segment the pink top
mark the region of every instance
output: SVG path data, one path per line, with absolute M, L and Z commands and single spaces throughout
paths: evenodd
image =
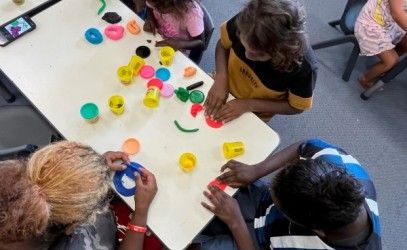
M 201 35 L 204 31 L 204 24 L 203 17 L 204 15 L 201 8 L 197 2 L 193 1 L 191 6 L 188 11 L 184 15 L 184 19 L 178 19 L 170 13 L 168 14 L 162 14 L 150 5 L 149 5 L 148 0 L 146 3 L 148 7 L 152 8 L 154 16 L 157 21 L 158 25 L 158 33 L 167 38 L 177 38 L 185 40 L 190 40 L 194 37 Z M 189 54 L 189 51 L 182 51 L 186 54 Z

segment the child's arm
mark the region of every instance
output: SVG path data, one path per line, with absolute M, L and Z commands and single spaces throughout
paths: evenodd
M 146 226 L 149 208 L 157 192 L 157 186 L 155 176 L 147 170 L 143 168 L 141 168 L 142 175 L 141 176 L 135 172 L 135 180 L 137 188 L 135 195 L 134 193 L 135 206 L 135 210 L 130 221 L 130 227 L 126 230 L 126 234 L 119 247 L 119 250 L 136 249 L 143 249 L 144 235 L 146 228 Z M 132 228 L 133 226 L 137 226 L 133 229 Z
M 204 195 L 212 202 L 212 206 L 204 202 L 200 202 L 204 207 L 213 213 L 227 225 L 231 232 L 236 242 L 238 249 L 243 250 L 250 250 L 255 249 L 254 245 L 247 226 L 240 210 L 237 200 L 233 198 L 215 186 L 209 186 L 208 188 L 209 192 L 204 190 Z
M 133 1 L 135 5 L 135 9 L 136 13 L 138 13 L 144 9 L 145 7 L 146 9 L 146 4 L 145 0 L 133 0 Z
M 404 9 L 403 0 L 389 0 L 390 13 L 397 24 L 405 31 L 407 31 L 407 13 Z
M 243 114 L 247 112 L 262 113 L 277 114 L 292 115 L 301 113 L 304 111 L 294 107 L 289 104 L 288 100 L 280 100 L 280 101 L 260 99 L 250 99 L 235 99 L 231 100 L 224 105 L 218 110 L 212 118 L 216 121 L 220 121 L 226 123 L 231 121 L 237 118 Z
M 184 40 L 176 38 L 167 38 L 161 41 L 157 41 L 155 45 L 156 47 L 168 46 L 172 47 L 174 50 L 187 49 L 199 49 L 203 50 L 205 46 L 204 42 L 205 38 L 204 37 L 204 33 L 202 33 L 202 34 L 190 40 Z
M 229 171 L 226 172 L 217 177 L 218 182 L 223 183 L 227 183 L 230 187 L 238 188 L 246 186 L 252 183 L 258 179 L 263 177 L 281 168 L 285 167 L 286 164 L 291 162 L 299 157 L 298 151 L 298 147 L 304 142 L 302 141 L 295 143 L 276 153 L 271 153 L 267 158 L 260 162 L 256 164 L 252 165 L 247 165 L 243 163 L 233 160 L 229 161 L 221 168 L 221 173 L 228 169 Z
M 145 22 L 143 26 L 143 30 L 147 32 L 153 33 L 155 35 L 156 32 L 157 22 L 154 16 L 153 10 L 152 9 L 147 7 L 146 19 Z

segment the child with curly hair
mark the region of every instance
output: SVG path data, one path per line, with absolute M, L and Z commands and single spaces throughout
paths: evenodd
M 288 115 L 297 114 L 311 108 L 314 85 L 316 80 L 317 67 L 313 52 L 309 45 L 305 30 L 305 13 L 304 8 L 297 0 L 251 0 L 241 12 L 221 26 L 221 37 L 216 46 L 216 72 L 213 85 L 204 104 L 205 108 L 205 115 L 219 122 L 229 122 L 246 112 L 253 112 L 266 122 L 275 114 L 284 114 Z M 227 101 L 229 91 L 236 99 Z

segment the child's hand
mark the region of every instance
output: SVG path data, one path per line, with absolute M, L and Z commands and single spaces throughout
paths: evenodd
M 210 200 L 213 206 L 210 205 L 204 202 L 201 202 L 202 206 L 203 206 L 207 209 L 213 213 L 226 224 L 230 227 L 233 227 L 233 224 L 238 222 L 243 219 L 239 206 L 236 200 L 215 186 L 209 186 L 208 189 L 210 192 L 204 190 L 204 195 Z
M 217 113 L 213 116 L 213 120 L 217 121 L 221 121 L 225 123 L 229 122 L 237 118 L 242 115 L 242 114 L 250 111 L 250 109 L 247 99 L 234 99 L 230 101 L 221 106 Z
M 228 86 L 227 82 L 223 82 L 223 80 L 218 80 L 219 76 L 216 76 L 215 79 L 214 83 L 210 89 L 208 93 L 207 97 L 204 103 L 205 112 L 205 116 L 213 118 L 217 114 L 221 107 L 225 102 L 227 98 L 228 94 Z
M 116 163 L 115 161 L 117 160 L 121 160 L 123 162 L 129 163 L 130 161 L 129 157 L 127 153 L 118 151 L 114 152 L 113 151 L 109 151 L 103 154 L 104 159 L 105 157 L 106 162 L 109 167 L 110 170 L 115 171 L 121 171 L 125 169 L 126 167 L 126 166 L 120 163 Z
M 158 189 L 157 186 L 155 176 L 147 170 L 143 168 L 140 168 L 140 169 L 142 173 L 141 177 L 137 172 L 135 172 L 136 176 L 135 178 L 136 186 L 136 192 L 134 196 L 135 204 L 135 211 L 142 213 L 147 213 L 148 209 L 156 194 Z
M 258 178 L 256 174 L 257 172 L 254 167 L 234 160 L 231 160 L 221 167 L 222 174 L 216 178 L 219 183 L 225 183 L 229 186 L 235 188 L 239 188 L 247 186 L 252 183 Z M 224 171 L 228 169 L 230 171 Z
M 155 45 L 157 47 L 169 46 L 173 48 L 175 51 L 179 50 L 183 48 L 182 45 L 181 41 L 178 40 L 173 38 L 167 38 L 161 41 L 157 41 Z

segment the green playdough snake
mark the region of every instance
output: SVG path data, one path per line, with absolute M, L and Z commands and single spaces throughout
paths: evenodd
M 102 6 L 100 7 L 98 11 L 98 15 L 100 15 L 104 10 L 106 6 L 106 4 L 105 0 L 99 0 L 102 2 Z
M 191 129 L 186 129 L 180 126 L 178 122 L 175 120 L 174 119 L 174 123 L 179 130 L 183 132 L 192 133 L 190 132 L 195 132 L 199 131 L 199 128 Z

